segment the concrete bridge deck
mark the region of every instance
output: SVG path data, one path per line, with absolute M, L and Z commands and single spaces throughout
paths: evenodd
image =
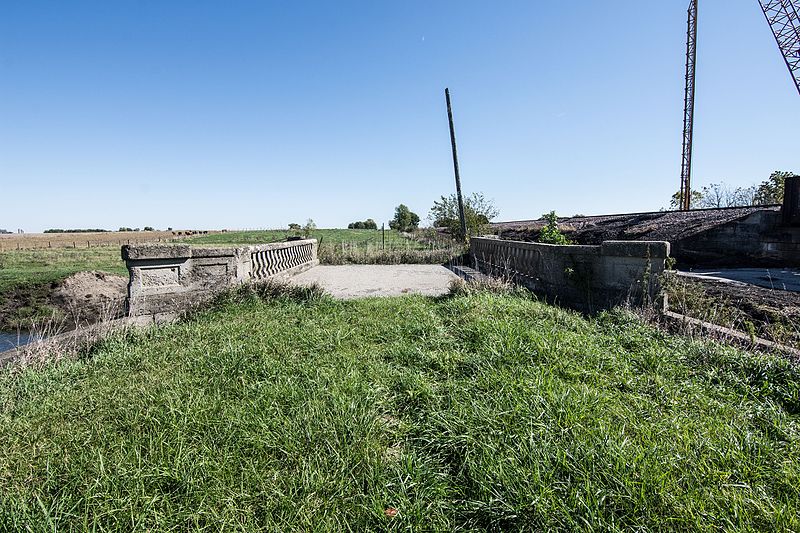
M 291 282 L 303 285 L 317 283 L 333 296 L 342 299 L 349 299 L 379 296 L 397 296 L 407 294 L 419 294 L 431 296 L 438 296 L 448 292 L 451 281 L 459 277 L 441 265 L 343 265 L 341 266 L 318 266 L 291 278 Z

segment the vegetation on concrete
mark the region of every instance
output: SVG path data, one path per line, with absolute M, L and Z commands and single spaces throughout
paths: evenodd
M 447 197 L 443 196 L 435 202 L 429 213 L 429 217 L 434 227 L 446 229 L 455 239 L 462 241 L 469 237 L 487 233 L 489 223 L 499 215 L 499 211 L 491 200 L 487 199 L 482 193 L 474 193 L 464 198 L 464 207 L 467 235 L 462 235 L 457 196 L 454 194 Z
M 565 245 L 573 243 L 561 231 L 558 226 L 558 217 L 554 211 L 543 215 L 542 217 L 546 222 L 540 231 L 537 240 L 542 243 L 549 244 Z
M 240 292 L 176 325 L 113 336 L 80 359 L 3 375 L 0 385 L 0 528 L 7 530 L 153 530 L 190 529 L 355 531 L 397 529 L 426 530 L 795 530 L 800 528 L 800 369 L 783 360 L 665 335 L 622 310 L 589 320 L 512 292 L 496 293 L 460 288 L 453 297 L 431 299 L 416 297 L 335 302 L 312 289 L 286 289 L 269 285 Z

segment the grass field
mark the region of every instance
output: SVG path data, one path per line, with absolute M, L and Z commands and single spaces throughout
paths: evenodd
M 0 527 L 4 530 L 204 530 L 335 531 L 436 530 L 701 530 L 781 531 L 800 530 L 800 370 L 785 361 L 673 337 L 641 324 L 635 315 L 616 311 L 591 320 L 514 294 L 469 293 L 436 300 L 417 297 L 336 302 L 299 289 L 292 298 L 270 290 L 242 293 L 179 324 L 110 338 L 82 359 L 0 377 Z

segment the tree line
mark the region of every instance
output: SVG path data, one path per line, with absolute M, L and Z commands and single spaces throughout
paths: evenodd
M 786 178 L 794 176 L 793 172 L 776 171 L 771 174 L 769 178 L 756 185 L 732 188 L 723 182 L 713 183 L 698 190 L 691 191 L 690 202 L 690 207 L 694 209 L 753 206 L 781 204 L 783 200 L 785 183 Z M 680 191 L 673 195 L 670 205 L 670 209 L 678 209 L 680 205 Z

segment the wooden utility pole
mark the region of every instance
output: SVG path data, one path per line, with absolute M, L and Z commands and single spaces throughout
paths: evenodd
M 459 168 L 456 141 L 449 88 L 445 88 L 445 92 L 450 133 L 456 185 L 457 196 L 461 229 L 463 239 L 467 238 L 467 232 L 463 199 L 461 185 Z

